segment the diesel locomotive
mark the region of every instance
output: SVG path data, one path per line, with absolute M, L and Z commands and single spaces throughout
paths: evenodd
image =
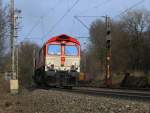
M 77 86 L 78 84 L 80 69 L 80 43 L 77 39 L 72 37 L 65 34 L 63 34 L 58 36 L 50 38 L 43 46 L 40 50 L 38 54 L 36 54 L 35 61 L 35 73 L 33 77 L 34 80 L 37 85 L 43 85 L 59 87 L 70 87 Z

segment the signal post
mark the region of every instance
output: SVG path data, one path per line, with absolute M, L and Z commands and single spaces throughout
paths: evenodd
M 11 50 L 11 67 L 12 71 L 11 74 L 12 76 L 10 80 L 10 92 L 13 94 L 17 94 L 19 91 L 18 75 L 18 47 L 16 46 L 17 34 L 17 30 L 18 30 L 17 26 L 17 22 L 18 18 L 19 18 L 17 14 L 21 13 L 21 11 L 19 10 L 15 10 L 14 5 L 14 0 L 10 0 L 10 24 L 11 28 L 10 29 L 10 34 Z M 15 56 L 17 57 L 16 59 Z M 16 53 L 16 55 L 14 54 Z M 16 62 L 16 66 L 15 64 Z
M 105 78 L 106 86 L 109 87 L 112 85 L 112 77 L 111 62 L 111 21 L 110 17 L 106 16 L 106 74 Z

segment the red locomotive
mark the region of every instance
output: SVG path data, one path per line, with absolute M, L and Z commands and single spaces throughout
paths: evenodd
M 35 73 L 33 77 L 34 80 L 36 84 L 40 85 L 44 84 L 49 86 L 64 87 L 69 87 L 76 86 L 78 83 L 79 76 L 80 70 L 80 42 L 76 39 L 67 35 L 63 34 L 58 36 L 57 36 L 50 39 L 44 44 L 39 53 L 36 57 L 35 64 Z

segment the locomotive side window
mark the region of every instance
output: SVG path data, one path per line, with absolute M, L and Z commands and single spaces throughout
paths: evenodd
M 53 55 L 61 55 L 61 46 L 59 45 L 49 45 L 48 48 L 48 54 Z
M 65 54 L 68 56 L 77 56 L 78 54 L 78 48 L 75 46 L 66 45 L 65 48 Z

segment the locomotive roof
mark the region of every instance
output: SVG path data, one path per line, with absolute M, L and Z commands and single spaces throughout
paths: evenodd
M 72 37 L 65 34 L 61 34 L 61 35 L 53 37 L 46 42 L 46 44 L 53 42 L 62 41 L 67 41 L 75 43 L 79 45 L 80 45 L 80 42 L 76 39 Z

